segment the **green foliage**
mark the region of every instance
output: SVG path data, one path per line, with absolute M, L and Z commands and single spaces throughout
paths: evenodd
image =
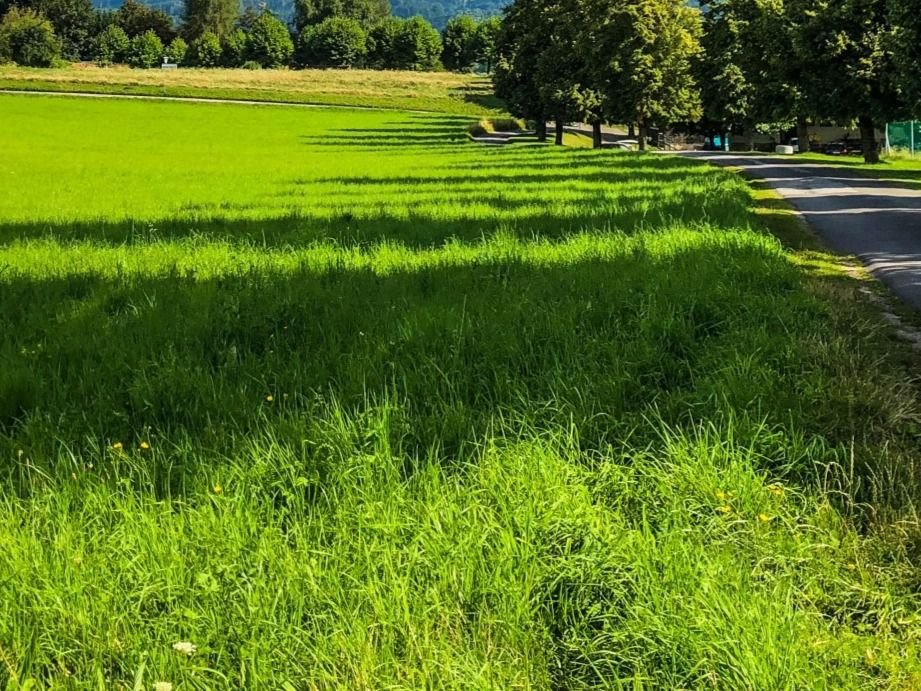
M 887 77 L 891 84 L 902 91 L 908 115 L 921 120 L 921 78 L 918 73 L 918 67 L 921 62 L 921 15 L 915 2 L 911 0 L 891 0 L 888 4 L 888 19 L 893 27 L 886 46 L 881 47 L 892 51 L 894 71 Z
M 440 58 L 442 50 L 441 38 L 437 31 L 422 17 L 417 16 L 404 21 L 401 25 L 394 42 L 394 55 L 397 68 L 419 71 L 436 70 L 440 65 Z
M 487 73 L 491 73 L 495 64 L 498 38 L 501 30 L 501 19 L 498 17 L 491 17 L 478 24 L 476 42 L 477 60 L 485 66 Z
M 285 66 L 290 63 L 294 52 L 294 45 L 287 27 L 276 17 L 266 10 L 256 18 L 249 33 L 247 43 L 248 59 L 257 62 L 263 67 L 274 68 Z
M 294 0 L 294 24 L 299 34 L 303 32 L 308 26 L 320 23 L 328 19 L 335 18 L 351 19 L 360 23 L 363 28 L 369 28 L 390 15 L 390 5 L 388 0 Z
M 50 21 L 56 36 L 61 40 L 61 56 L 68 60 L 78 60 L 91 57 L 93 46 L 93 34 L 94 12 L 91 0 L 28 0 L 16 3 L 23 7 L 30 7 Z
M 913 689 L 921 683 L 917 523 L 889 512 L 918 500 L 917 396 L 886 328 L 857 297 L 865 283 L 850 277 L 818 278 L 805 268 L 830 257 L 787 252 L 758 224 L 746 183 L 730 174 L 686 159 L 516 145 L 492 150 L 466 141 L 467 117 L 2 96 L 0 211 L 0 551 L 7 588 L 0 588 L 4 673 L 22 688 L 152 688 L 157 681 L 192 689 L 296 689 L 305 680 L 322 689 L 789 689 L 851 691 Z
M 149 30 L 131 39 L 127 59 L 128 64 L 137 68 L 151 68 L 155 67 L 161 63 L 162 57 L 166 54 L 164 46 L 158 35 L 153 30 Z
M 94 58 L 99 64 L 112 64 L 126 61 L 130 46 L 130 39 L 121 27 L 115 24 L 110 24 L 97 37 Z
M 367 35 L 359 22 L 353 19 L 334 16 L 304 30 L 299 38 L 298 45 L 298 63 L 304 66 L 328 68 L 333 67 L 340 68 L 357 67 L 362 65 L 367 55 Z
M 240 67 L 246 61 L 247 49 L 247 34 L 241 29 L 236 29 L 223 39 L 222 46 L 222 64 L 226 67 Z
M 608 119 L 621 122 L 636 122 L 640 127 L 640 148 L 645 148 L 645 127 L 655 123 L 665 126 L 672 122 L 697 120 L 702 114 L 700 96 L 693 74 L 693 62 L 700 50 L 701 21 L 699 12 L 688 7 L 683 0 L 629 0 L 609 7 L 607 21 L 598 34 L 598 51 L 605 59 L 596 66 L 602 71 L 598 82 L 606 99 Z
M 0 61 L 9 60 L 24 66 L 35 67 L 50 67 L 61 57 L 61 42 L 55 34 L 51 23 L 42 15 L 31 9 L 23 9 L 13 6 L 0 20 Z
M 443 45 L 442 60 L 445 67 L 450 70 L 461 71 L 471 70 L 481 55 L 479 29 L 477 22 L 471 17 L 467 15 L 463 15 L 450 19 L 442 33 L 442 41 Z
M 221 64 L 223 53 L 223 49 L 220 40 L 216 34 L 209 32 L 205 32 L 197 38 L 193 40 L 190 46 L 190 50 L 191 58 L 195 65 L 202 67 L 216 67 Z
M 227 36 L 234 30 L 235 24 L 240 15 L 240 0 L 184 0 L 183 21 L 183 33 L 188 39 L 193 39 L 206 32 L 214 33 L 220 38 Z
M 172 41 L 166 49 L 164 54 L 174 63 L 178 65 L 184 65 L 189 51 L 189 47 L 185 40 L 180 37 L 178 37 Z
M 543 49 L 550 42 L 551 28 L 545 17 L 543 3 L 538 0 L 516 0 L 506 8 L 496 44 L 496 64 L 492 78 L 497 96 L 506 103 L 510 112 L 517 117 L 533 120 L 537 123 L 539 137 L 545 136 L 545 123 L 549 114 L 542 99 L 536 71 L 536 64 Z
M 368 33 L 368 39 L 367 43 L 368 51 L 367 61 L 369 66 L 378 69 L 396 69 L 399 64 L 399 58 L 397 54 L 397 40 L 404 22 L 405 21 L 395 17 L 387 17 L 372 26 Z
M 859 120 L 862 132 L 865 159 L 871 163 L 880 160 L 874 130 L 887 120 L 898 120 L 911 113 L 894 78 L 897 69 L 895 57 L 892 52 L 893 27 L 889 21 L 888 0 L 844 0 L 815 7 L 807 0 L 791 0 L 787 10 L 793 17 L 797 27 L 794 46 L 798 60 L 808 67 L 807 91 L 812 109 L 826 118 L 842 121 Z M 834 75 L 846 75 L 846 89 L 842 84 Z
M 153 31 L 163 44 L 169 44 L 177 35 L 172 19 L 161 10 L 156 10 L 138 0 L 123 0 L 121 7 L 115 12 L 114 21 L 119 26 L 132 38 L 136 37 L 148 31 Z
M 423 16 L 438 29 L 442 30 L 452 18 L 461 15 L 471 15 L 479 21 L 498 16 L 509 3 L 508 0 L 391 0 L 392 11 L 397 17 L 406 18 L 418 15 Z

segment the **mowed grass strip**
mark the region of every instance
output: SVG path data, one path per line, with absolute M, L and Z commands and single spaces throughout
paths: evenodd
M 490 80 L 481 76 L 444 72 L 344 70 L 257 70 L 184 68 L 176 70 L 145 70 L 119 66 L 102 67 L 86 63 L 78 63 L 51 70 L 0 65 L 0 90 L 17 90 L 173 97 L 186 97 L 414 110 L 482 116 L 501 113 L 502 107 L 493 95 Z
M 860 282 L 841 276 L 817 277 L 762 229 L 744 181 L 685 159 L 519 145 L 491 150 L 466 141 L 464 118 L 390 113 L 8 97 L 0 102 L 0 412 L 0 678 L 11 688 L 148 688 L 161 680 L 181 689 L 526 688 L 907 689 L 921 684 L 915 525 L 908 507 L 916 497 L 918 399 L 884 327 L 857 299 Z

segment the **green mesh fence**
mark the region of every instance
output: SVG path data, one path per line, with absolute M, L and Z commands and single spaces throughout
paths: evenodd
M 901 122 L 889 123 L 887 127 L 887 145 L 890 150 L 910 152 L 913 156 L 916 152 L 921 152 L 921 121 L 907 121 Z

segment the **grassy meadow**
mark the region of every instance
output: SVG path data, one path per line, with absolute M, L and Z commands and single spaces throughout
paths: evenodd
M 77 63 L 64 67 L 51 69 L 22 67 L 0 64 L 0 91 L 13 90 L 201 98 L 399 109 L 486 116 L 500 112 L 500 105 L 494 97 L 489 79 L 459 73 L 364 70 L 258 70 L 186 68 L 174 70 L 134 69 L 124 66 L 99 66 L 89 63 Z
M 519 144 L 491 149 L 468 141 L 466 116 L 361 110 L 284 108 L 0 95 L 0 622 L 0 686 L 13 689 L 214 689 L 915 689 L 921 687 L 921 577 L 915 565 L 921 540 L 911 507 L 918 494 L 921 406 L 904 372 L 911 359 L 858 296 L 862 282 L 836 270 L 831 257 L 785 249 L 765 228 L 791 219 L 757 200 L 741 177 L 674 157 Z

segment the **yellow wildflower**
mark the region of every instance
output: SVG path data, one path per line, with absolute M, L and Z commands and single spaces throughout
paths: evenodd
M 120 451 L 123 449 L 123 445 L 120 441 L 116 441 L 116 442 L 112 444 L 112 449 L 116 451 Z
M 773 517 L 767 514 L 763 513 L 759 513 L 758 516 L 759 521 L 766 523 L 770 522 L 773 518 Z
M 219 484 L 215 484 L 212 489 L 215 494 L 221 494 L 223 491 L 223 486 Z
M 154 687 L 154 691 L 173 691 L 173 686 L 170 682 L 160 681 L 155 683 Z
M 271 395 L 267 395 L 265 399 L 268 402 L 273 402 L 274 400 L 274 396 L 270 394 Z
M 141 441 L 143 442 L 140 442 L 139 447 L 141 450 L 148 450 L 151 448 L 149 442 L 145 441 Z
M 784 488 L 779 484 L 774 483 L 768 486 L 767 488 L 770 493 L 775 496 L 782 496 L 784 492 Z
M 723 505 L 719 507 L 718 506 L 718 511 L 723 514 L 727 515 L 731 514 L 733 510 L 731 506 L 727 505 Z

